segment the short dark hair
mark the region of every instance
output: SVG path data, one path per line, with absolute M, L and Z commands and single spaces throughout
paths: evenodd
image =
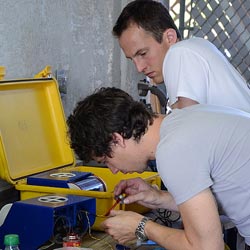
M 95 92 L 79 102 L 77 104 L 71 115 L 68 117 L 67 122 L 69 128 L 68 132 L 70 139 L 71 147 L 75 152 L 81 161 L 88 162 L 94 158 L 92 157 L 101 157 L 105 156 L 112 157 L 111 143 L 113 142 L 113 133 L 117 132 L 126 139 L 133 138 L 137 141 L 139 141 L 142 135 L 146 132 L 149 125 L 153 123 L 153 118 L 155 115 L 150 112 L 143 103 L 135 101 L 131 96 L 124 91 L 120 89 L 112 87 L 98 89 Z
M 122 11 L 116 22 L 115 26 L 113 28 L 113 35 L 119 38 L 122 34 L 129 26 L 132 23 L 134 23 L 141 27 L 146 31 L 152 34 L 156 41 L 161 43 L 162 41 L 163 34 L 167 28 L 172 28 L 176 31 L 178 39 L 181 40 L 181 35 L 166 7 L 161 3 L 156 1 L 150 0 L 136 0 L 129 3 Z

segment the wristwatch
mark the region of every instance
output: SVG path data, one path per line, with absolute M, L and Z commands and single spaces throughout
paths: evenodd
M 135 234 L 138 240 L 143 241 L 147 241 L 148 239 L 148 237 L 146 235 L 144 230 L 146 222 L 150 220 L 151 220 L 151 219 L 147 217 L 143 217 L 139 224 L 138 223 L 138 227 L 136 229 Z

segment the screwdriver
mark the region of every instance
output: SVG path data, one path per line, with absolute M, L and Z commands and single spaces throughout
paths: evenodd
M 120 202 L 124 200 L 125 196 L 124 197 L 121 193 L 116 199 L 116 201 L 112 206 L 107 212 L 105 215 L 106 216 L 108 216 L 110 214 L 111 210 L 113 210 Z

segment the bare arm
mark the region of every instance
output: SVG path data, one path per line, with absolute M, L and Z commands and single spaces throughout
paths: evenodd
M 185 230 L 176 230 L 168 228 L 155 225 L 154 229 L 150 223 L 146 224 L 145 230 L 148 237 L 154 240 L 164 247 L 168 249 L 174 250 L 181 249 L 207 250 L 211 249 L 216 250 L 224 250 L 224 244 L 222 236 L 222 230 L 218 212 L 216 204 L 213 196 L 209 188 L 200 193 L 189 200 L 180 205 L 179 208 L 184 225 Z
M 197 104 L 199 104 L 198 102 L 188 98 L 184 97 L 178 97 L 178 100 L 173 104 L 171 106 L 172 109 L 178 108 L 179 109 L 189 106 Z

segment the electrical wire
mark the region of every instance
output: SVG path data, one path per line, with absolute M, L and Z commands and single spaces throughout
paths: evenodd
M 152 218 L 153 221 L 157 223 L 162 224 L 168 227 L 173 227 L 174 223 L 177 223 L 180 219 L 181 218 L 180 213 L 173 211 L 165 209 L 158 209 L 153 211 L 152 211 L 148 213 L 148 216 Z
M 98 241 L 102 240 L 111 250 L 115 250 L 114 249 L 110 243 L 103 239 L 98 238 L 92 235 L 91 231 L 91 227 L 89 217 L 88 215 L 91 214 L 87 211 L 82 211 L 85 215 L 87 219 L 88 223 L 88 229 L 89 229 L 88 231 L 89 237 L 97 241 Z M 94 216 L 99 217 L 103 218 L 108 216 L 102 215 L 96 215 Z

